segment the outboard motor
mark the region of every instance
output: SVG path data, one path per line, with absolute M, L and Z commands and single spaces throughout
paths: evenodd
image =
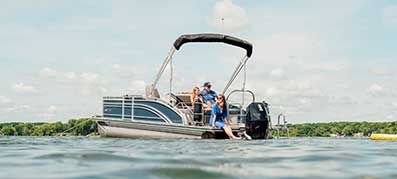
M 252 139 L 266 139 L 268 138 L 270 118 L 269 113 L 268 104 L 265 102 L 254 102 L 250 104 L 249 104 L 246 110 L 246 121 L 245 123 L 246 133 L 252 137 Z

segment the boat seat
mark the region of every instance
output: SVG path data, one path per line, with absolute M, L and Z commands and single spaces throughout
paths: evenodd
M 183 95 L 183 96 L 179 94 L 177 95 L 176 95 L 172 93 L 170 93 L 166 94 L 171 96 L 169 97 L 172 97 L 175 101 L 175 103 L 178 108 L 184 108 L 185 106 L 190 107 L 191 107 L 190 98 L 189 99 L 188 104 L 186 101 L 186 95 Z
M 190 106 L 192 106 L 190 99 L 190 95 L 188 94 L 177 94 L 175 95 L 180 101 L 181 102 L 182 102 L 188 106 L 192 107 Z

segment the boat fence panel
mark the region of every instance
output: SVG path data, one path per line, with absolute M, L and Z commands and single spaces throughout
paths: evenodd
M 134 120 L 146 121 L 157 122 L 165 122 L 161 117 L 156 114 L 155 113 L 143 108 L 139 107 L 134 107 Z
M 106 98 L 104 98 L 103 103 L 103 116 L 107 118 L 112 118 L 117 120 L 124 119 L 131 119 L 132 113 L 132 102 L 131 98 L 129 99 L 117 98 L 117 99 L 114 97 L 110 99 Z
M 120 107 L 116 106 L 110 106 L 104 105 L 104 107 L 103 111 L 104 115 L 103 115 L 104 117 L 115 118 L 120 118 L 121 120 L 122 116 L 121 113 L 122 109 L 120 105 Z
M 162 113 L 170 120 L 174 123 L 180 124 L 184 123 L 182 121 L 182 117 L 174 111 L 168 107 L 160 103 L 152 101 L 142 101 L 138 100 L 140 101 L 134 101 L 135 104 L 141 104 L 146 105 L 152 107 L 156 109 Z

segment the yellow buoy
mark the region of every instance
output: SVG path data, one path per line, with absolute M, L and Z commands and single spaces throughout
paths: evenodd
M 395 134 L 371 134 L 370 139 L 373 140 L 397 140 L 397 135 Z

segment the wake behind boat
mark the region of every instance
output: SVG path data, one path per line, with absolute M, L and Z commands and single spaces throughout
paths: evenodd
M 146 95 L 126 95 L 118 97 L 103 97 L 103 115 L 93 117 L 98 125 L 98 131 L 103 136 L 118 137 L 141 138 L 187 138 L 210 139 L 224 139 L 228 138 L 223 129 L 213 128 L 209 126 L 211 111 L 205 110 L 202 104 L 191 103 L 189 94 L 183 93 L 173 93 L 171 87 L 168 94 L 163 97 L 158 93 L 157 85 L 163 73 L 169 64 L 172 66 L 172 60 L 174 53 L 187 43 L 197 43 L 201 42 L 214 43 L 223 43 L 239 47 L 245 49 L 246 53 L 234 71 L 230 79 L 224 88 L 222 93 L 227 96 L 225 100 L 229 102 L 232 95 L 242 95 L 241 101 L 236 103 L 227 103 L 229 124 L 230 124 L 233 134 L 244 138 L 261 139 L 266 139 L 270 137 L 270 132 L 271 122 L 268 105 L 265 101 L 261 102 L 257 102 L 254 93 L 245 87 L 246 81 L 246 63 L 251 56 L 253 51 L 252 44 L 244 40 L 231 36 L 220 34 L 191 34 L 180 36 L 174 43 L 168 55 L 160 68 L 154 82 L 146 87 L 145 91 Z M 244 71 L 244 80 L 241 89 L 228 90 L 241 71 Z M 251 95 L 251 102 L 246 102 L 246 95 Z M 170 80 L 170 86 L 172 86 L 172 77 Z M 194 104 L 195 108 L 191 108 Z

